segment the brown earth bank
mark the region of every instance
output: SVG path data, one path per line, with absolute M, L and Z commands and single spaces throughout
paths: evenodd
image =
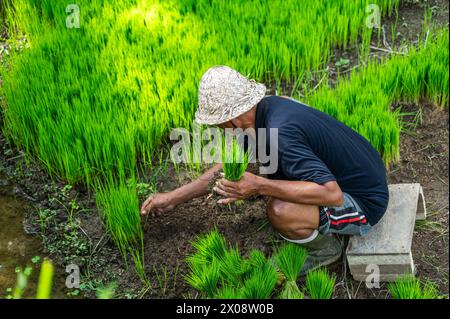
M 214 201 L 205 196 L 179 206 L 173 211 L 158 217 L 144 219 L 145 239 L 145 258 L 146 270 L 151 282 L 150 286 L 143 285 L 137 277 L 131 264 L 126 268 L 122 258 L 106 234 L 95 203 L 94 194 L 79 186 L 70 187 L 56 177 L 50 178 L 39 163 L 27 158 L 0 134 L 0 174 L 8 177 L 0 182 L 9 184 L 10 193 L 25 199 L 32 205 L 23 224 L 27 233 L 40 235 L 47 250 L 62 273 L 70 262 L 79 265 L 83 274 L 81 289 L 87 297 L 94 297 L 96 288 L 110 282 L 118 282 L 117 297 L 124 298 L 138 297 L 153 298 L 196 297 L 196 292 L 182 280 L 187 271 L 184 260 L 192 250 L 191 242 L 197 236 L 217 227 L 230 243 L 238 246 L 244 255 L 251 249 L 259 248 L 269 255 L 280 239 L 265 219 L 265 198 L 250 199 L 234 213 L 218 208 Z M 423 186 L 429 213 L 428 220 L 417 225 L 413 245 L 413 255 L 420 279 L 429 279 L 438 284 L 440 293 L 448 295 L 448 110 L 439 110 L 422 100 L 419 105 L 401 104 L 392 106 L 415 115 L 405 116 L 405 121 L 413 124 L 406 126 L 409 130 L 402 133 L 400 146 L 401 160 L 389 168 L 389 183 L 418 182 Z M 329 268 L 338 275 L 334 298 L 388 298 L 386 286 L 382 285 L 380 289 L 367 289 L 364 284 L 352 280 L 344 262 L 340 261 Z M 401 35 L 413 42 L 421 29 L 424 9 L 423 2 L 407 1 L 399 7 L 399 17 L 403 30 L 395 41 L 400 41 Z M 160 168 L 155 167 L 142 181 L 154 184 L 159 191 L 168 191 L 190 180 L 193 175 L 187 171 L 177 172 L 168 164 Z M 345 51 L 337 51 L 330 65 L 331 70 L 342 56 L 351 60 L 347 69 L 358 65 L 356 52 L 350 48 Z M 437 7 L 435 14 L 440 24 L 448 23 L 448 1 L 428 1 Z M 371 54 L 385 56 L 390 53 L 374 49 Z M 389 41 L 391 18 L 385 21 Z

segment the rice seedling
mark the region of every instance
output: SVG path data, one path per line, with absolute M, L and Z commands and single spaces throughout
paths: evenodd
M 232 143 L 227 143 L 224 138 L 223 140 L 221 152 L 222 166 L 225 178 L 231 181 L 239 181 L 246 170 L 249 162 L 249 153 L 243 149 L 243 148 L 234 137 L 231 142 Z
M 402 123 L 400 110 L 392 112 L 390 107 L 394 101 L 400 101 L 417 103 L 421 97 L 425 97 L 441 108 L 448 107 L 448 91 L 449 84 L 448 67 L 449 59 L 448 50 L 449 46 L 448 29 L 436 31 L 435 36 L 429 38 L 427 44 L 421 43 L 417 49 L 411 48 L 406 56 L 394 56 L 381 64 L 375 61 L 369 61 L 367 66 L 359 72 L 353 71 L 349 80 L 340 80 L 337 86 L 333 89 L 328 86 L 323 86 L 305 99 L 307 103 L 345 123 L 370 141 L 373 146 L 379 151 L 386 165 L 399 159 L 399 140 Z
M 47 299 L 51 298 L 52 289 L 54 273 L 54 268 L 52 263 L 49 259 L 44 259 L 41 266 L 36 293 L 36 299 Z M 32 268 L 28 266 L 23 269 L 23 270 L 19 267 L 16 268 L 17 278 L 16 284 L 13 290 L 11 295 L 6 296 L 7 299 L 22 299 L 28 284 L 28 280 L 32 273 Z M 32 263 L 37 263 L 39 255 L 32 258 Z
M 277 282 L 277 274 L 276 270 L 274 266 L 267 262 L 264 266 L 256 271 L 256 270 L 246 279 L 240 291 L 240 295 L 244 298 L 255 299 L 265 299 L 269 298 L 272 294 L 274 289 Z
M 233 249 L 229 249 L 220 260 L 220 270 L 221 278 L 235 287 L 239 286 L 243 282 L 241 277 L 246 271 L 243 258 L 241 256 L 237 247 Z
M 394 299 L 436 299 L 440 298 L 439 294 L 435 285 L 428 281 L 422 285 L 420 280 L 411 275 L 406 275 L 401 277 L 397 278 L 395 282 L 389 284 L 388 287 L 389 292 Z
M 141 279 L 145 280 L 144 258 L 143 251 L 143 236 L 136 189 L 136 183 L 134 179 L 128 180 L 128 183 L 124 182 L 118 183 L 111 178 L 107 182 L 96 186 L 97 190 L 96 199 L 97 205 L 102 208 L 107 231 L 111 236 L 117 248 L 119 249 L 127 265 L 127 255 L 130 253 L 137 272 Z
M 234 136 L 231 137 L 231 143 L 228 138 L 222 138 L 221 157 L 223 174 L 226 179 L 232 181 L 239 181 L 245 172 L 247 168 L 249 162 L 250 156 L 249 152 L 244 150 L 243 146 L 240 145 Z M 238 200 L 234 202 L 234 205 L 239 206 L 245 202 L 242 200 Z
M 49 299 L 51 296 L 52 287 L 54 270 L 53 265 L 49 260 L 44 260 L 41 265 L 41 267 L 38 284 L 36 296 L 36 299 Z
M 278 276 L 275 267 L 267 260 L 262 252 L 257 250 L 252 250 L 248 259 L 241 256 L 237 247 L 233 248 L 228 247 L 223 237 L 215 229 L 209 233 L 198 238 L 193 244 L 197 251 L 186 259 L 190 272 L 185 278 L 186 282 L 199 291 L 204 297 L 215 298 L 267 298 L 271 296 L 277 282 Z
M 383 12 L 389 13 L 397 4 L 398 0 L 389 0 L 346 2 L 308 2 L 295 0 L 268 2 L 256 0 L 243 3 L 220 1 L 168 1 L 126 0 L 115 3 L 81 0 L 76 3 L 83 9 L 80 28 L 68 29 L 65 23 L 65 3 L 59 2 L 5 0 L 7 20 L 13 34 L 19 29 L 27 34 L 31 47 L 22 54 L 11 56 L 8 62 L 10 69 L 1 69 L 5 84 L 2 95 L 6 96 L 7 110 L 5 118 L 8 136 L 30 155 L 40 159 L 51 173 L 73 182 L 93 183 L 96 176 L 107 174 L 121 165 L 129 172 L 134 172 L 136 158 L 149 161 L 160 143 L 166 140 L 171 127 L 191 127 L 196 102 L 198 80 L 207 67 L 220 63 L 225 63 L 259 80 L 271 79 L 302 79 L 309 70 L 319 69 L 328 61 L 331 49 L 336 45 L 343 46 L 356 43 L 359 33 L 372 33 L 371 28 L 363 28 L 366 4 L 375 2 Z M 337 17 L 337 22 L 326 17 Z M 229 21 L 228 16 L 238 17 Z M 245 35 L 239 30 L 248 30 Z
M 302 299 L 303 295 L 298 286 L 296 282 L 298 276 L 303 266 L 307 256 L 307 250 L 303 248 L 298 245 L 291 243 L 285 243 L 279 248 L 274 257 L 275 262 L 277 266 L 282 272 L 286 279 L 281 293 L 279 297 L 283 299 Z
M 320 268 L 313 271 L 308 272 L 306 276 L 306 289 L 308 294 L 310 298 L 315 299 L 330 299 L 333 293 L 334 288 L 335 280 L 336 279 L 334 275 L 330 276 L 327 270 L 323 268 Z
M 117 286 L 117 284 L 113 282 L 105 286 L 102 286 L 96 289 L 96 295 L 97 299 L 113 299 L 114 297 Z
M 237 291 L 234 287 L 228 286 L 222 286 L 216 293 L 214 297 L 214 298 L 219 299 L 239 299 L 240 297 L 239 291 Z
M 21 299 L 27 286 L 29 276 L 30 276 L 32 272 L 32 268 L 30 267 L 26 267 L 22 270 L 21 268 L 17 267 L 16 269 L 17 277 L 16 284 L 12 292 L 12 295 L 7 298 L 17 299 Z
M 213 258 L 220 259 L 223 257 L 227 250 L 227 246 L 224 238 L 220 234 L 217 229 L 215 229 L 205 235 L 197 237 L 197 238 L 192 244 L 196 252 L 191 259 L 188 259 L 189 261 L 201 263 L 207 263 L 211 262 Z
M 277 265 L 284 274 L 287 280 L 295 282 L 303 266 L 307 256 L 307 250 L 300 246 L 292 243 L 284 243 L 277 251 L 274 258 Z
M 193 263 L 189 264 L 190 269 L 190 273 L 185 277 L 186 282 L 194 288 L 201 292 L 204 296 L 210 298 L 214 297 L 216 291 L 219 280 L 220 274 L 220 267 L 219 263 L 217 259 L 213 259 L 210 264 L 197 264 Z
M 278 297 L 280 299 L 304 299 L 304 294 L 300 290 L 298 286 L 295 281 L 286 281 Z

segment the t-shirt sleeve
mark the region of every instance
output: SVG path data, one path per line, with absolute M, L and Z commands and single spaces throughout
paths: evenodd
M 289 146 L 284 149 L 281 155 L 281 167 L 284 174 L 288 179 L 314 182 L 318 184 L 323 184 L 327 182 L 336 180 L 335 176 L 330 171 L 326 165 L 316 156 L 309 146 L 300 142 Z

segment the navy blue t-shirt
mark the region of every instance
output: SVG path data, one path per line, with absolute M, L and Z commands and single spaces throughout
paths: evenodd
M 381 218 L 386 210 L 389 197 L 385 167 L 379 154 L 365 138 L 347 126 L 321 111 L 312 108 L 297 101 L 277 96 L 266 96 L 257 104 L 256 119 L 256 129 L 265 127 L 268 147 L 269 128 L 278 128 L 278 170 L 267 177 L 274 179 L 309 181 L 321 184 L 331 181 L 336 181 L 343 192 L 350 194 L 360 206 L 371 225 L 375 225 Z

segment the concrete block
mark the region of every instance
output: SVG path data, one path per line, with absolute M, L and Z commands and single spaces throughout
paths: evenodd
M 389 185 L 389 190 L 390 198 L 387 210 L 385 214 L 378 224 L 374 226 L 370 233 L 364 237 L 354 236 L 350 238 L 346 251 L 348 264 L 352 275 L 355 280 L 365 280 L 370 273 L 373 265 L 379 266 L 380 274 L 380 281 L 393 281 L 399 276 L 406 274 L 415 274 L 415 269 L 411 251 L 411 247 L 415 222 L 417 220 L 422 220 L 426 218 L 426 210 L 422 187 L 418 183 L 413 184 L 395 184 Z

